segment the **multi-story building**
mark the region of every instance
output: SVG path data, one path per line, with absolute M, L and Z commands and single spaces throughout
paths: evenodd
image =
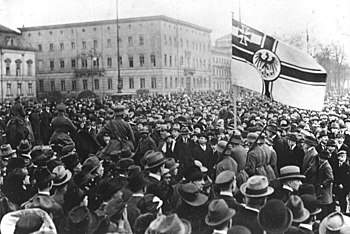
M 36 91 L 35 49 L 23 39 L 20 33 L 0 25 L 0 79 L 1 102 L 8 99 L 12 99 L 18 96 L 22 96 L 26 98 L 35 98 L 36 94 L 35 89 Z
M 134 93 L 138 90 L 146 90 L 150 92 L 173 92 L 181 90 L 196 91 L 208 90 L 212 71 L 211 64 L 211 43 L 210 36 L 211 30 L 197 25 L 163 16 L 147 17 L 131 18 L 118 20 L 119 30 L 119 59 L 117 48 L 117 20 L 112 20 L 21 28 L 23 38 L 37 49 L 37 76 L 38 94 L 47 92 L 58 91 L 65 93 L 78 93 L 84 90 L 91 90 L 101 95 L 117 93 L 118 81 L 118 61 L 120 66 L 120 74 L 122 81 L 122 93 Z
M 231 39 L 231 34 L 229 34 L 219 38 L 215 41 L 215 46 L 212 47 L 212 72 L 213 72 L 210 84 L 211 90 L 222 91 L 226 92 L 230 90 L 231 86 L 231 59 L 232 54 Z

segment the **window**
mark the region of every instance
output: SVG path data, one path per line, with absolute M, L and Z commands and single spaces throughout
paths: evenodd
M 75 48 L 75 42 L 71 42 L 71 49 L 74 50 Z
M 171 68 L 172 64 L 172 56 L 169 56 L 169 65 Z
M 60 67 L 63 68 L 65 67 L 65 63 L 64 60 L 60 60 Z
M 28 95 L 33 95 L 33 86 L 31 82 L 29 82 L 28 85 Z
M 172 37 L 170 35 L 169 39 L 169 43 L 171 47 L 172 45 Z
M 76 60 L 75 59 L 71 59 L 71 68 L 75 68 L 76 66 Z
M 94 82 L 94 86 L 96 90 L 99 90 L 99 79 L 95 79 Z
M 6 59 L 5 61 L 6 65 L 6 76 L 10 76 L 10 66 L 11 60 L 10 59 Z
M 131 56 L 129 56 L 129 67 L 133 67 L 133 57 Z
M 77 87 L 77 85 L 76 80 L 73 80 L 72 83 L 72 91 L 76 91 Z
M 165 78 L 165 89 L 169 88 L 168 87 L 168 81 L 166 76 Z
M 167 66 L 167 55 L 165 53 L 164 58 L 164 66 Z
M 64 49 L 64 43 L 60 43 L 60 50 L 63 51 Z
M 175 88 L 179 87 L 178 86 L 178 79 L 179 78 L 175 77 Z
M 83 49 L 86 49 L 86 41 L 82 41 L 82 45 Z
M 11 83 L 7 83 L 7 91 L 6 95 L 9 96 L 13 95 L 11 93 Z
M 139 37 L 140 43 L 140 45 L 144 45 L 144 37 L 142 35 Z
M 151 80 L 151 87 L 152 89 L 156 89 L 157 88 L 156 83 L 156 77 L 152 77 Z
M 21 60 L 18 59 L 15 61 L 16 65 L 16 76 L 21 76 Z
M 110 58 L 107 58 L 107 65 L 110 69 L 112 66 L 112 58 L 108 57 Z
M 40 44 L 38 44 L 38 51 L 41 52 L 42 50 L 42 45 Z
M 27 63 L 27 76 L 32 76 L 32 67 L 33 61 L 32 60 L 28 60 Z
M 181 56 L 180 59 L 180 66 L 184 66 L 183 65 L 184 60 L 183 62 L 183 56 Z
M 107 46 L 108 48 L 112 47 L 111 43 L 111 39 L 107 39 Z
M 120 37 L 118 40 L 118 41 L 120 48 L 122 45 L 122 41 Z
M 61 80 L 61 91 L 65 91 L 66 90 L 65 81 L 66 80 Z
M 165 35 L 164 36 L 164 44 L 167 45 L 167 39 Z
M 99 47 L 98 46 L 98 41 L 97 40 L 93 40 L 94 49 L 95 48 Z
M 144 65 L 145 60 L 144 62 L 144 56 L 142 55 L 140 55 L 140 67 L 143 67 Z
M 83 90 L 87 90 L 88 88 L 88 84 L 86 79 L 84 79 L 83 82 Z
M 131 36 L 129 37 L 128 38 L 128 46 L 132 46 L 133 44 L 133 40 Z
M 141 89 L 145 89 L 145 78 L 140 78 L 140 87 Z
M 50 51 L 53 51 L 54 49 L 53 43 L 50 43 L 49 45 Z
M 181 37 L 180 42 L 180 46 L 182 49 L 183 45 L 183 41 Z
M 173 86 L 173 79 L 174 78 L 170 77 L 170 85 L 169 85 L 171 89 Z
M 52 59 L 50 62 L 50 70 L 53 71 L 54 69 L 54 61 Z
M 130 77 L 129 80 L 129 89 L 134 89 L 134 78 Z
M 87 59 L 83 59 L 81 60 L 82 64 L 82 68 L 87 68 Z
M 112 89 L 113 88 L 112 85 L 112 78 L 108 78 L 108 89 Z
M 98 68 L 99 66 L 99 58 L 95 58 L 97 57 L 93 58 L 93 66 L 94 68 Z
M 55 91 L 55 81 L 51 81 L 51 91 Z
M 39 80 L 39 92 L 43 92 L 44 90 L 44 84 L 43 80 Z
M 151 60 L 151 65 L 154 67 L 156 67 L 156 59 L 155 55 L 152 55 L 150 56 Z

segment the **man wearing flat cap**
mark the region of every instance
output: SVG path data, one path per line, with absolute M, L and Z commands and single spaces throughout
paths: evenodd
M 123 148 L 129 147 L 131 151 L 135 151 L 135 139 L 133 131 L 129 123 L 123 120 L 125 113 L 125 107 L 121 105 L 114 106 L 114 118 L 106 123 L 100 130 L 97 134 L 96 138 L 102 146 L 106 146 L 106 144 L 103 140 L 103 137 L 107 132 L 111 139 L 108 144 L 105 153 L 108 154 L 115 150 L 120 150 Z

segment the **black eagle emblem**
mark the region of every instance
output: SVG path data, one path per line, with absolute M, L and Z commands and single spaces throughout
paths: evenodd
M 264 79 L 271 81 L 277 78 L 278 74 L 280 71 L 280 63 L 277 57 L 271 52 L 267 50 L 259 50 L 254 54 L 253 59 L 255 67 L 256 67 Z

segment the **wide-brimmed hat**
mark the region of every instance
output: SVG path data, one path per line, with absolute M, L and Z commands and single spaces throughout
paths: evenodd
M 156 219 L 151 222 L 148 228 L 145 233 L 148 234 L 165 234 L 169 233 L 178 234 L 190 234 L 192 229 L 191 230 L 191 225 L 188 220 L 181 219 L 176 215 L 178 214 L 171 214 L 167 216 L 163 215 L 158 216 Z
M 3 144 L 5 145 L 1 145 L 0 150 L 0 157 L 3 158 L 9 158 L 12 154 L 17 153 L 15 152 L 17 151 L 12 149 L 10 144 Z
M 106 201 L 106 200 L 110 200 L 110 199 L 115 193 L 123 188 L 123 186 L 122 181 L 117 178 L 107 177 L 105 178 L 103 178 L 98 185 L 95 195 L 101 198 Z
M 148 127 L 142 127 L 140 130 L 140 134 L 149 134 L 150 133 Z
M 208 201 L 208 197 L 205 195 L 201 193 L 200 193 L 198 188 L 195 184 L 191 183 L 186 183 L 188 184 L 181 184 L 178 189 L 179 194 L 183 201 L 188 204 L 192 206 L 200 206 L 204 204 Z
M 242 136 L 240 132 L 241 131 L 235 131 L 230 141 L 230 143 L 239 144 L 242 142 Z
M 84 161 L 84 162 L 82 166 L 82 170 L 86 171 L 91 173 L 92 172 L 98 168 L 101 164 L 101 162 L 97 156 L 92 156 L 88 158 Z
M 261 209 L 258 215 L 258 221 L 263 230 L 267 232 L 268 233 L 282 233 L 287 230 L 291 227 L 292 221 L 293 216 L 292 213 L 285 205 L 281 200 L 273 199 L 267 202 Z
M 217 152 L 222 153 L 225 152 L 223 153 L 226 155 L 229 155 L 231 152 L 228 147 L 226 147 L 227 143 L 226 141 L 219 141 L 216 146 L 216 148 L 215 146 Z M 226 148 L 226 151 L 224 152 L 225 148 Z
M 18 152 L 23 153 L 29 153 L 32 147 L 31 143 L 28 140 L 24 139 L 26 140 L 21 140 L 20 143 L 17 148 Z
M 165 163 L 165 169 L 166 167 L 169 171 L 169 172 L 174 170 L 179 167 L 179 163 L 176 163 L 174 158 L 169 158 Z
M 119 158 L 133 158 L 134 156 L 136 154 L 132 152 L 129 147 L 126 147 L 119 151 L 118 152 L 117 154 Z M 112 151 L 111 155 L 113 153 Z
M 53 173 L 56 174 L 56 177 L 53 181 L 53 186 L 59 186 L 64 184 L 68 182 L 72 177 L 72 175 L 71 171 L 67 170 L 63 165 L 58 165 L 60 166 L 56 166 L 53 170 Z
M 253 197 L 253 198 L 269 196 L 270 195 L 274 192 L 273 188 L 268 186 L 268 180 L 266 176 L 257 175 L 250 177 L 247 181 L 247 182 L 241 185 L 240 190 L 243 195 L 247 197 Z
M 300 168 L 297 166 L 293 166 L 293 165 L 291 166 L 286 166 L 281 168 L 280 171 L 280 176 L 277 180 L 296 179 L 300 180 L 305 179 L 305 176 L 301 174 L 300 173 Z
M 80 162 L 78 155 L 76 152 L 71 152 L 67 154 L 62 157 L 61 156 L 61 160 L 64 164 L 67 169 L 72 170 L 77 166 Z
M 300 196 L 301 200 L 302 199 L 304 206 L 310 213 L 310 215 L 315 215 L 321 212 L 322 210 L 322 209 L 318 207 L 318 201 L 316 197 L 308 194 L 305 194 Z
M 50 172 L 48 168 L 46 167 L 39 167 L 34 170 L 33 177 L 35 179 L 35 183 L 38 184 L 44 184 L 49 182 L 56 178 L 56 175 Z
M 246 138 L 248 142 L 252 143 L 256 142 L 258 138 L 258 134 L 251 132 L 249 134 L 248 132 L 247 138 Z
M 111 218 L 116 215 L 120 214 L 126 206 L 126 204 L 122 198 L 120 197 L 114 197 L 116 198 L 112 198 L 107 204 L 105 208 L 105 213 L 107 216 L 107 217 Z
M 191 134 L 190 133 L 190 132 L 188 128 L 189 127 L 182 127 L 180 131 L 180 134 L 185 135 Z
M 114 112 L 115 115 L 117 116 L 121 116 L 125 114 L 125 106 L 121 105 L 118 105 L 113 108 Z
M 310 214 L 308 210 L 306 209 L 305 208 L 303 202 L 299 196 L 295 195 L 291 195 L 289 199 L 286 204 L 287 207 L 292 211 L 293 217 L 293 222 L 299 223 L 303 222 L 309 218 Z
M 146 156 L 146 162 L 145 169 L 148 169 L 157 167 L 165 163 L 166 159 L 167 160 L 161 152 L 153 151 L 155 152 L 152 152 Z
M 137 191 L 145 186 L 149 183 L 144 177 L 144 176 L 143 172 L 139 166 L 133 165 L 128 168 L 128 188 L 132 191 Z
M 214 200 L 209 204 L 208 209 L 208 213 L 206 217 L 205 216 L 205 221 L 208 226 L 216 226 L 221 224 L 231 219 L 235 214 L 236 213 L 234 209 L 229 208 L 225 200 L 221 199 L 216 199 L 218 200 Z
M 330 234 L 334 233 L 341 234 L 346 234 L 350 233 L 350 217 L 346 216 L 339 212 L 335 212 L 330 214 L 325 218 L 323 219 L 319 227 L 319 234 Z

